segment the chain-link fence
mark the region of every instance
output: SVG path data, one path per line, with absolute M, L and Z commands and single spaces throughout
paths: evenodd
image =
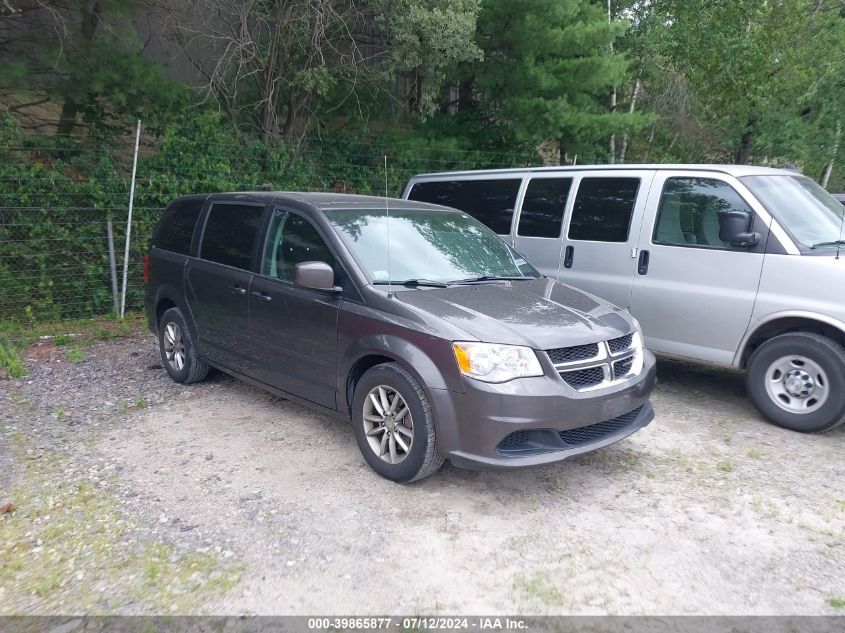
M 130 133 L 104 141 L 54 136 L 0 138 L 0 319 L 27 320 L 56 320 L 116 314 L 119 309 L 135 138 Z M 126 311 L 141 310 L 143 301 L 143 258 L 153 229 L 166 203 L 178 195 L 219 191 L 242 191 L 259 189 L 367 193 L 399 195 L 406 180 L 417 172 L 515 166 L 536 163 L 537 157 L 509 153 L 474 151 L 418 142 L 381 142 L 336 138 L 308 138 L 295 153 L 281 147 L 270 150 L 255 141 L 233 142 L 203 133 L 201 128 L 141 136 L 134 198 L 126 291 Z M 387 175 L 383 166 L 387 155 Z

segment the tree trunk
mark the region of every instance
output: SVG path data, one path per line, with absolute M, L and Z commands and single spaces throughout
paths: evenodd
M 641 78 L 639 75 L 635 82 L 629 106 L 629 115 L 635 111 L 637 99 L 641 88 Z M 626 155 L 629 137 L 628 132 L 625 132 L 622 142 L 619 159 L 620 163 L 624 163 L 626 159 Z
M 752 120 L 746 127 L 746 131 L 741 135 L 740 143 L 735 156 L 735 164 L 742 165 L 748 164 L 750 157 L 753 140 L 754 130 L 753 132 L 754 123 Z
M 842 126 L 841 122 L 837 122 L 834 138 L 834 143 L 832 149 L 831 161 L 826 165 L 822 173 L 822 176 L 820 180 L 820 185 L 825 188 L 827 188 L 829 183 L 830 177 L 840 148 L 842 132 Z
M 616 159 L 616 135 L 611 133 L 609 144 L 610 160 L 610 164 L 614 164 Z M 617 88 L 614 86 L 611 93 L 610 100 L 610 112 L 615 113 L 617 105 Z M 607 0 L 607 12 L 608 24 L 612 23 L 612 0 Z M 614 48 L 611 41 L 610 49 L 612 55 Z
M 84 0 L 79 7 L 81 17 L 79 51 L 81 58 L 87 63 L 90 57 L 91 49 L 97 29 L 101 21 L 100 8 L 101 0 Z M 57 133 L 61 135 L 66 135 L 72 133 L 75 126 L 77 117 L 84 104 L 74 95 L 78 78 L 72 74 L 66 83 L 63 103 L 58 126 Z

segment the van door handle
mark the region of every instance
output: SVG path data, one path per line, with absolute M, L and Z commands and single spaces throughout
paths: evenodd
M 259 301 L 266 302 L 270 302 L 273 298 L 269 295 L 258 291 L 254 291 L 251 293 L 254 299 Z
M 574 258 L 574 248 L 572 245 L 568 245 L 565 250 L 564 261 L 564 267 L 568 269 L 572 267 Z
M 230 285 L 228 286 L 232 294 L 239 295 L 245 295 L 246 293 L 246 289 L 236 284 L 234 285 Z
M 650 258 L 650 254 L 648 250 L 641 250 L 638 265 L 638 275 L 646 275 L 648 272 Z

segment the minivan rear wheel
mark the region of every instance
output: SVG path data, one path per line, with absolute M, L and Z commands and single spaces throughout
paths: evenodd
M 748 363 L 746 378 L 747 390 L 760 412 L 776 425 L 799 432 L 819 432 L 834 428 L 845 422 L 845 349 L 827 337 L 812 333 L 796 332 L 775 337 L 765 342 L 756 349 Z
M 188 384 L 203 380 L 209 372 L 210 367 L 197 356 L 194 342 L 185 320 L 179 308 L 170 308 L 163 313 L 159 321 L 159 339 L 162 362 L 170 377 L 177 383 Z
M 395 482 L 406 483 L 425 478 L 437 471 L 445 460 L 437 454 L 435 426 L 432 410 L 425 391 L 413 375 L 396 363 L 387 363 L 373 367 L 362 376 L 355 387 L 352 405 L 352 421 L 357 443 L 368 465 L 380 475 Z

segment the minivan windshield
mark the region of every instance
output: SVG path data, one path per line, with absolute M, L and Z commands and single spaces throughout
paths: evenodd
M 823 188 L 809 178 L 801 176 L 772 175 L 774 176 L 749 176 L 741 178 L 743 182 L 792 235 L 802 245 L 812 248 L 823 248 L 836 245 L 840 240 L 845 239 L 843 220 L 845 216 L 845 207 Z
M 424 286 L 508 278 L 519 279 L 538 278 L 539 274 L 526 260 L 490 230 L 465 213 L 452 211 L 391 209 L 388 216 L 384 208 L 375 210 L 326 210 L 324 213 L 353 254 L 372 283 L 391 283 Z M 388 262 L 388 234 L 390 258 Z

